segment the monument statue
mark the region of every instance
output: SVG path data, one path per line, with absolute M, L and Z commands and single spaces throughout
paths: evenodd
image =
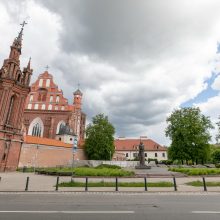
M 138 169 L 149 169 L 152 167 L 145 165 L 145 157 L 144 150 L 144 146 L 143 142 L 140 142 L 139 147 L 138 145 L 139 153 L 139 160 L 140 164 L 134 168 Z

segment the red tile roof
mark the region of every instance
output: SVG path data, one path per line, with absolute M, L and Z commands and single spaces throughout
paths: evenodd
M 72 144 L 67 144 L 58 140 L 46 138 L 39 137 L 33 136 L 26 136 L 24 137 L 24 141 L 25 143 L 34 144 L 46 145 L 50 146 L 61 147 L 71 148 L 72 146 Z
M 134 151 L 138 149 L 138 145 L 140 144 L 140 140 L 141 139 L 115 139 L 114 144 L 116 148 L 116 151 Z M 154 141 L 150 139 L 144 139 L 142 140 L 141 141 L 143 142 L 145 150 L 148 151 L 166 151 L 167 149 L 167 148 L 162 146 Z

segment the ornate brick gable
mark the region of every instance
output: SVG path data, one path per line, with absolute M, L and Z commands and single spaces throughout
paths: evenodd
M 33 71 L 30 67 L 30 59 L 26 67 L 21 72 L 20 65 L 20 58 L 22 46 L 23 27 L 27 23 L 23 22 L 21 30 L 11 46 L 9 57 L 5 59 L 2 67 L 0 70 L 0 129 L 0 171 L 11 170 L 16 170 L 18 164 L 21 147 L 23 141 L 21 129 L 22 129 L 22 122 L 25 103 L 25 100 L 30 90 L 29 85 L 31 76 Z
M 53 76 L 46 70 L 44 73 L 40 74 L 38 78 L 31 86 L 31 90 L 26 100 L 25 109 L 24 120 L 25 132 L 27 135 L 38 136 L 42 137 L 47 138 L 55 139 L 61 125 L 64 124 L 69 124 L 71 128 L 78 137 L 79 142 L 82 143 L 84 139 L 85 124 L 86 116 L 82 111 L 82 98 L 83 94 L 79 89 L 74 92 L 73 104 L 68 104 L 67 99 L 63 95 L 62 90 L 58 88 L 53 79 Z

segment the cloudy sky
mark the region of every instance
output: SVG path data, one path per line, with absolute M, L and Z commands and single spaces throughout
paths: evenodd
M 50 66 L 49 72 L 53 74 L 55 81 L 63 91 L 65 96 L 72 102 L 72 93 L 77 87 L 78 82 L 83 93 L 83 109 L 86 114 L 89 122 L 94 115 L 100 113 L 105 113 L 116 128 L 116 136 L 137 137 L 143 135 L 153 139 L 162 144 L 169 144 L 169 140 L 165 137 L 164 132 L 166 125 L 166 118 L 175 108 L 189 106 L 199 106 L 204 114 L 210 116 L 214 124 L 220 114 L 219 108 L 220 104 L 220 57 L 219 53 L 220 31 L 220 0 L 214 0 L 128 0 L 10 0 L 6 1 L 0 0 L 0 62 L 9 55 L 9 47 L 20 29 L 19 25 L 24 19 L 29 23 L 25 27 L 21 63 L 25 66 L 31 55 L 34 72 L 32 81 L 36 80 L 37 76 L 44 71 L 46 64 Z

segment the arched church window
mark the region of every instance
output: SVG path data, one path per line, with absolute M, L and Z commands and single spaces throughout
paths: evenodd
M 28 135 L 41 137 L 43 136 L 44 126 L 42 120 L 38 117 L 39 118 L 35 118 L 31 123 L 28 130 Z
M 36 136 L 40 137 L 41 135 L 41 125 L 38 123 L 34 125 L 32 132 L 32 136 Z
M 60 130 L 67 124 L 63 121 L 60 121 L 57 126 L 56 134 L 60 133 Z
M 51 103 L 48 107 L 48 110 L 52 110 L 52 106 Z
M 8 113 L 6 121 L 6 124 L 11 124 L 12 123 L 12 119 L 13 115 L 12 113 L 14 106 L 15 96 L 12 96 L 10 102 Z

